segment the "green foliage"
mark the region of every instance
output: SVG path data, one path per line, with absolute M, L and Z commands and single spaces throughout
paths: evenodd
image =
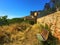
M 47 9 L 49 10 L 44 10 L 41 12 L 40 13 L 41 18 L 42 17 L 52 13 L 56 12 L 56 8 L 52 7 L 52 8 Z
M 22 21 L 30 24 L 33 25 L 34 23 L 34 21 L 28 20 L 26 20 Z
M 34 24 L 34 21 L 24 20 L 24 18 L 17 18 L 7 19 L 7 16 L 2 16 L 0 19 L 0 26 L 5 25 L 13 24 L 16 23 L 20 23 L 24 22 L 28 23 L 32 25 Z
M 7 16 L 2 16 L 0 19 L 0 26 L 4 25 L 8 25 Z
M 29 24 L 33 25 L 34 23 L 34 21 L 29 21 Z
M 48 15 L 49 14 L 53 13 L 57 11 L 57 7 L 60 11 L 60 0 L 51 0 L 51 2 L 47 3 L 46 2 L 44 8 L 40 13 L 41 17 L 44 16 Z M 51 4 L 52 3 L 54 4 Z
M 22 18 L 11 18 L 13 19 L 9 19 L 8 21 L 10 24 L 13 23 L 20 23 L 24 21 L 24 19 Z
M 13 24 L 16 23 L 20 23 L 24 22 L 28 23 L 32 25 L 34 24 L 34 21 L 26 20 L 23 19 L 25 18 L 17 18 L 7 19 L 7 16 L 2 16 L 0 19 L 0 26 L 5 25 Z
M 0 19 L 0 26 L 4 25 L 8 25 L 14 23 L 20 23 L 24 21 L 24 19 L 22 18 L 17 18 L 7 19 L 7 16 L 2 16 Z
M 54 7 L 56 11 L 57 7 L 60 11 L 60 0 L 52 0 L 50 1 L 54 4 L 53 8 Z M 53 9 L 52 8 L 52 10 L 53 10 Z

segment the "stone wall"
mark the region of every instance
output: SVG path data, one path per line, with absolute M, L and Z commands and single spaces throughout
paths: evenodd
M 57 12 L 56 12 L 52 14 L 50 14 L 48 15 L 37 19 L 37 23 L 39 23 L 45 25 L 45 23 L 48 24 L 49 27 L 51 24 L 51 29 L 53 30 L 51 30 L 53 35 L 59 39 L 60 41 L 60 11 L 59 11 Z

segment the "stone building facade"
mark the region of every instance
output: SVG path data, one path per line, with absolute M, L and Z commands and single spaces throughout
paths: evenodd
M 31 11 L 30 14 L 30 16 L 28 16 L 24 17 L 24 20 L 30 20 L 35 22 L 36 24 L 37 20 L 39 14 L 40 16 L 40 11 Z

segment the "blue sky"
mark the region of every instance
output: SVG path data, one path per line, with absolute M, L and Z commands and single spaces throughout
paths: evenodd
M 8 15 L 8 19 L 9 18 L 21 17 L 28 16 L 30 13 L 30 11 L 41 10 L 44 8 L 45 3 L 49 2 L 51 0 L 0 0 L 0 16 Z

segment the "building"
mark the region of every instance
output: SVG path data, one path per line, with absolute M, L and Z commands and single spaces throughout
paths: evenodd
M 30 20 L 35 22 L 36 24 L 37 20 L 39 14 L 40 16 L 40 11 L 31 11 L 30 14 L 30 16 L 28 16 L 24 17 L 24 20 Z

